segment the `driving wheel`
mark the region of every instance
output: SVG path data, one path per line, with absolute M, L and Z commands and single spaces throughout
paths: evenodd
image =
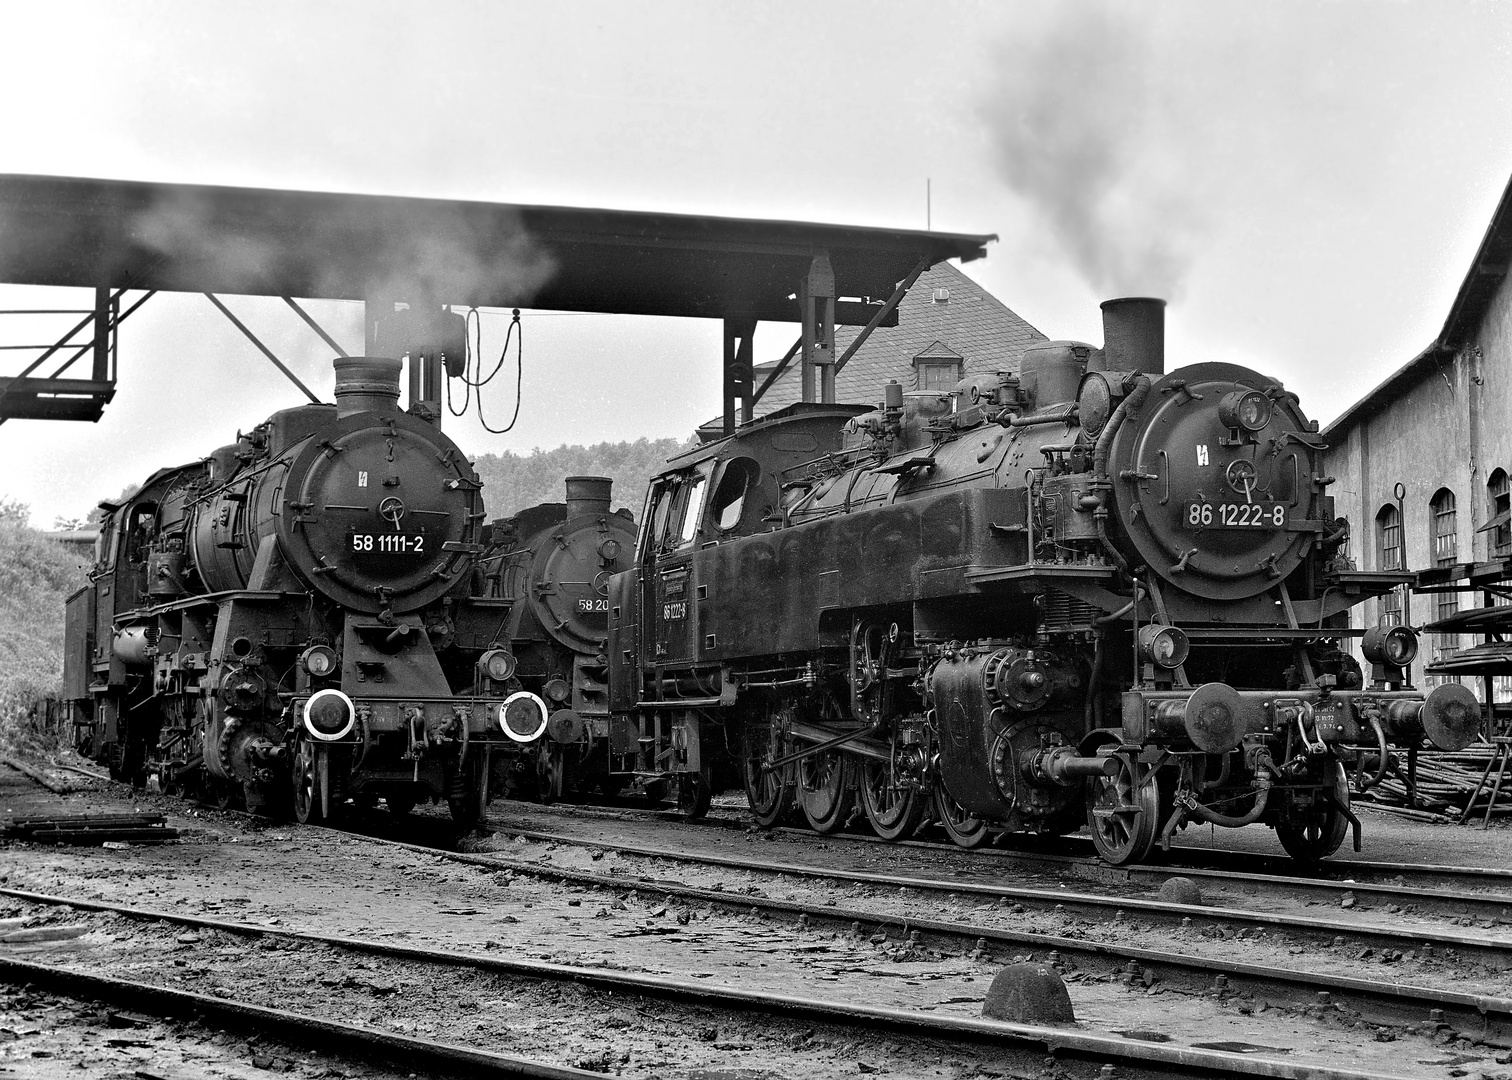
M 805 818 L 814 830 L 821 833 L 829 833 L 839 829 L 845 823 L 854 807 L 854 795 L 851 782 L 851 768 L 845 755 L 835 749 L 811 755 L 798 761 L 799 789 L 798 799 Z
M 910 834 L 920 825 L 927 803 L 918 787 L 901 776 L 893 763 L 867 757 L 860 765 L 860 796 L 867 819 L 878 836 L 886 840 L 895 841 Z
M 979 847 L 993 835 L 984 820 L 974 817 L 951 796 L 941 783 L 934 788 L 933 797 L 935 815 L 951 840 L 959 846 L 967 849 Z

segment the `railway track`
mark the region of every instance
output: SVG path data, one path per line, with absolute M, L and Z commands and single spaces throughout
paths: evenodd
M 1388 862 L 1344 857 L 1326 862 L 1309 872 L 1289 857 L 1243 851 L 1174 845 L 1162 862 L 1113 867 L 1094 856 L 1033 850 L 1034 836 L 1009 836 L 1010 847 L 985 846 L 968 851 L 952 843 L 918 839 L 887 841 L 869 833 L 842 832 L 824 834 L 823 841 L 932 852 L 947 858 L 1044 867 L 1050 872 L 1068 874 L 1099 882 L 1128 881 L 1158 884 L 1174 874 L 1217 881 L 1261 884 L 1276 880 L 1317 883 L 1319 895 L 1351 891 L 1368 896 L 1403 897 L 1409 903 L 1431 904 L 1448 914 L 1495 918 L 1512 917 L 1512 868 Z M 640 818 L 742 833 L 751 828 L 748 819 L 715 815 L 690 823 L 677 811 L 631 805 L 606 807 L 578 804 L 507 803 L 528 813 L 567 817 Z M 1091 839 L 1078 836 L 1055 837 L 1056 845 L 1092 852 Z M 55 767 L 111 783 L 108 774 L 85 768 L 60 764 Z M 781 826 L 772 832 L 814 839 L 818 836 L 812 830 Z M 1508 892 L 1484 895 L 1490 889 L 1504 889 Z M 492 818 L 490 825 L 507 829 Z M 1382 893 L 1371 886 L 1384 886 Z
M 1391 915 L 1405 913 L 1474 923 L 1483 931 L 1502 925 L 1512 935 L 1512 893 L 1491 893 L 1462 889 L 1433 889 L 1393 884 L 1346 881 L 1183 867 L 1112 868 L 1098 863 L 1085 867 L 1072 859 L 1050 863 L 1025 860 L 1039 872 L 1075 877 L 1105 885 L 1141 884 L 1156 888 L 1175 875 L 1268 901 L 1281 897 L 1301 905 L 1318 905 L 1362 912 L 1377 911 Z M 586 847 L 613 848 L 626 853 L 658 858 L 702 859 L 739 869 L 758 870 L 763 862 L 714 855 L 700 856 L 664 847 L 621 842 L 614 839 L 589 838 L 566 832 L 521 828 L 490 817 L 489 826 L 501 834 Z M 995 884 L 997 874 L 975 862 L 974 853 L 963 865 L 952 868 L 949 881 L 917 877 L 902 871 L 873 876 L 924 889 L 1019 897 L 1013 887 Z M 830 871 L 804 863 L 771 864 L 781 872 L 829 875 Z M 1443 941 L 1457 948 L 1459 940 L 1473 946 L 1483 935 L 1450 933 Z M 1406 928 L 1407 937 L 1439 931 Z M 1134 897 L 1113 897 L 1118 901 L 1140 902 Z
M 1036 837 L 1009 836 L 1009 846 L 985 846 L 968 851 L 952 843 L 917 839 L 890 842 L 866 833 L 838 832 L 822 835 L 823 841 L 938 853 L 941 857 L 968 860 L 980 873 L 982 863 L 1040 866 L 1047 872 L 1068 874 L 1099 882 L 1160 882 L 1175 874 L 1209 880 L 1264 883 L 1274 880 L 1317 883 L 1321 894 L 1332 886 L 1335 893 L 1378 885 L 1390 890 L 1419 890 L 1445 897 L 1451 911 L 1462 895 L 1467 903 L 1479 903 L 1494 917 L 1502 917 L 1499 903 L 1512 915 L 1512 868 L 1478 867 L 1388 862 L 1348 858 L 1329 861 L 1309 871 L 1288 857 L 1242 851 L 1173 845 L 1168 857 L 1159 862 L 1112 867 L 1094 856 L 1038 851 L 1031 847 Z M 643 818 L 743 833 L 750 828 L 749 821 L 713 816 L 698 822 L 688 822 L 675 812 L 631 807 L 612 809 L 574 805 L 505 804 L 520 807 L 527 813 L 566 817 Z M 1056 836 L 1056 845 L 1092 852 L 1091 841 L 1079 836 Z M 819 840 L 818 834 L 805 828 L 779 827 L 772 832 Z M 1508 890 L 1505 894 L 1475 896 L 1493 888 Z
M 657 975 L 420 947 L 205 917 L 101 901 L 4 889 L 0 893 L 30 903 L 121 915 L 131 919 L 330 948 L 345 952 L 449 969 L 464 968 L 522 979 L 565 981 L 596 990 L 636 994 L 745 1014 L 754 1010 L 795 1020 L 903 1032 L 949 1043 L 976 1042 L 1075 1059 L 1099 1071 L 1087 1075 L 1131 1075 L 1215 1077 L 1258 1076 L 1300 1080 L 1399 1080 L 1389 1074 L 1341 1069 L 1241 1052 L 1127 1039 L 1066 1026 L 1029 1025 L 743 989 Z M 256 1027 L 268 1036 L 295 1043 L 327 1038 L 363 1057 L 388 1052 L 448 1073 L 477 1068 L 489 1075 L 564 1078 L 596 1074 L 292 1012 L 52 965 L 0 957 L 0 976 L 66 995 L 127 1002 L 135 1009 L 179 1016 L 206 1016 L 242 1027 Z
M 809 904 L 702 888 L 644 874 L 631 877 L 547 865 L 497 854 L 461 853 L 367 835 L 369 840 L 436 857 L 583 887 L 641 891 L 851 933 L 880 934 L 902 944 L 1009 959 L 1020 957 L 1048 959 L 1064 968 L 1129 983 L 1160 984 L 1186 993 L 1249 996 L 1324 1012 L 1341 1009 L 1372 1023 L 1400 1028 L 1443 1023 L 1458 1034 L 1497 1045 L 1512 1045 L 1512 1000 L 1487 995 L 1203 958 L 1171 951 L 1089 941 L 1082 938 L 823 904 Z M 1378 926 L 1241 909 L 1174 904 L 1132 897 L 1108 897 L 1054 889 L 1019 888 L 976 881 L 829 869 L 807 865 L 683 851 L 511 827 L 494 820 L 489 823 L 506 835 L 638 857 L 737 870 L 774 877 L 779 874 L 867 887 L 891 895 L 900 889 L 992 901 L 1024 911 L 1089 918 L 1115 931 L 1164 926 L 1188 935 L 1280 936 L 1326 954 L 1342 938 L 1349 950 L 1365 946 L 1423 956 L 1434 950 L 1476 958 L 1494 967 L 1512 966 L 1512 943 L 1486 939 L 1484 935 Z M 1283 882 L 1298 889 L 1342 887 L 1342 883 L 1248 875 L 1257 883 Z M 1165 879 L 1172 871 L 1149 869 Z M 0 893 L 24 897 L 11 889 Z

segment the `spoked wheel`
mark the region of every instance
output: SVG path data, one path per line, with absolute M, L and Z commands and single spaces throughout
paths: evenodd
M 1332 791 L 1333 801 L 1329 801 L 1322 792 L 1317 795 L 1304 820 L 1279 823 L 1276 827 L 1277 837 L 1286 852 L 1296 861 L 1306 864 L 1316 863 L 1331 856 L 1341 846 L 1350 824 L 1338 807 L 1348 808 L 1351 799 L 1348 780 L 1342 764 L 1335 764 L 1336 776 Z
M 868 757 L 860 766 L 860 793 L 862 805 L 868 820 L 879 837 L 893 842 L 911 834 L 920 825 L 927 806 L 927 800 L 917 786 L 906 781 L 893 764 Z
M 765 768 L 766 764 L 782 756 L 787 752 L 786 740 L 781 738 L 779 728 L 774 724 L 747 724 L 742 731 L 742 774 L 749 807 L 758 825 L 767 828 L 774 826 L 790 813 L 794 805 L 795 765 L 791 763 L 774 770 Z
M 821 833 L 830 833 L 840 828 L 849 817 L 854 807 L 854 794 L 851 783 L 851 767 L 847 758 L 840 751 L 833 750 L 808 756 L 798 762 L 799 786 L 798 799 L 805 818 L 814 830 Z
M 317 824 L 323 819 L 322 800 L 317 750 L 312 739 L 299 738 L 293 764 L 294 816 L 300 824 Z
M 950 839 L 959 846 L 969 849 L 979 847 L 990 839 L 992 834 L 984 820 L 974 817 L 964 808 L 939 784 L 933 790 L 933 801 L 935 814 Z
M 705 766 L 697 772 L 686 772 L 678 775 L 678 804 L 679 810 L 685 820 L 699 820 L 706 816 L 710 807 L 712 792 L 712 771 L 709 766 Z
M 1156 840 L 1159 827 L 1159 792 L 1155 776 L 1150 774 L 1136 790 L 1133 782 L 1132 765 L 1127 759 L 1119 757 L 1121 768 L 1113 777 L 1097 776 L 1088 779 L 1087 818 L 1096 849 L 1103 860 L 1113 865 L 1144 861 Z

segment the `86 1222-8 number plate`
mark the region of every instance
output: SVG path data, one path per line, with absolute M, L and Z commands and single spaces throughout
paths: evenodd
M 1192 529 L 1211 528 L 1274 529 L 1284 528 L 1287 520 L 1287 504 L 1270 502 L 1260 503 L 1219 503 L 1193 502 L 1186 505 L 1184 521 Z

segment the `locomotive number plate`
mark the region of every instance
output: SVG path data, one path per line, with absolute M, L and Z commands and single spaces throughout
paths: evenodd
M 577 599 L 576 604 L 578 613 L 606 613 L 608 609 L 608 600 L 601 598 L 595 599 Z
M 1287 519 L 1287 506 L 1282 503 L 1219 503 L 1193 502 L 1186 505 L 1184 521 L 1189 528 L 1281 529 L 1285 527 Z
M 418 533 L 362 533 L 354 532 L 351 536 L 352 552 L 365 555 L 402 555 L 423 556 L 427 555 L 425 535 Z

